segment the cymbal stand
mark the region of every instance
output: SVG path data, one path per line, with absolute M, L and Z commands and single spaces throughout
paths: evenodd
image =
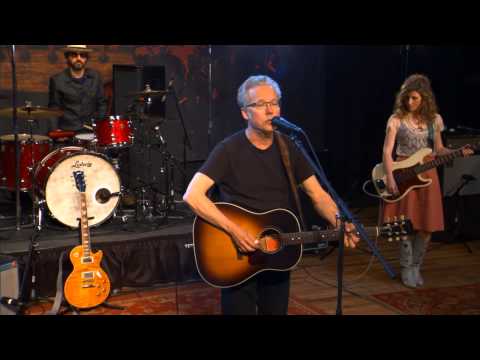
M 185 179 L 186 175 L 178 160 L 168 150 L 167 145 L 158 129 L 155 129 L 158 133 L 161 140 L 161 143 L 156 146 L 161 149 L 163 159 L 163 163 L 160 170 L 165 176 L 165 202 L 164 206 L 166 211 L 165 216 L 169 218 L 181 219 L 185 218 L 182 216 L 175 216 L 170 213 L 176 210 L 175 193 L 175 185 L 174 172 L 175 166 Z
M 153 102 L 151 97 L 147 96 L 143 96 L 135 100 L 135 104 L 129 107 L 135 110 L 133 112 L 137 122 L 137 126 L 135 126 L 136 136 L 135 136 L 137 148 L 144 158 L 142 164 L 147 168 L 147 178 L 150 180 L 152 173 L 152 148 L 151 133 L 148 129 L 147 123 L 151 105 Z M 146 182 L 139 177 L 135 178 L 141 185 L 133 189 L 137 194 L 136 218 L 137 222 L 141 222 L 146 219 L 149 223 L 153 222 L 153 214 L 154 208 L 152 199 L 149 199 L 148 193 L 148 189 L 153 190 L 154 183 Z M 149 84 L 146 84 L 146 92 L 151 91 Z
M 14 135 L 15 147 L 15 165 L 16 187 L 16 230 L 19 231 L 21 230 L 21 215 L 20 192 L 20 151 L 18 133 L 18 129 L 17 108 L 16 101 L 17 89 L 16 72 L 15 45 L 11 45 L 11 56 L 12 78 L 12 101 L 13 115 L 12 113 Z
M 32 201 L 32 218 L 35 222 L 36 210 L 35 206 L 36 200 L 36 195 L 34 179 L 35 160 L 34 157 L 34 143 L 35 145 L 33 134 L 33 129 L 35 121 L 31 116 L 31 110 L 32 106 L 31 101 L 25 101 L 25 108 L 27 109 L 28 115 L 27 121 L 29 133 L 29 138 L 27 142 L 30 146 L 31 165 L 28 169 L 30 178 L 31 190 L 30 192 Z
M 171 94 L 173 97 L 178 115 L 180 119 L 183 131 L 183 173 L 183 190 L 185 191 L 187 186 L 186 181 L 187 181 L 186 176 L 187 154 L 186 156 L 187 148 L 192 152 L 192 147 L 190 139 L 187 132 L 185 122 L 182 111 L 181 112 L 180 104 L 174 84 L 173 78 L 170 82 L 167 93 L 167 98 Z

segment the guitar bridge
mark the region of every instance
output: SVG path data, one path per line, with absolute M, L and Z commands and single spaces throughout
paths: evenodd
M 82 272 L 81 276 L 83 280 L 90 280 L 94 278 L 94 272 L 92 271 L 88 271 L 90 272 Z

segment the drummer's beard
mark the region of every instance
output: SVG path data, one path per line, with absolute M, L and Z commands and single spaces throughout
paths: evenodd
M 72 70 L 73 71 L 77 72 L 82 70 L 84 69 L 86 65 L 86 61 L 84 62 L 83 62 L 80 60 L 75 60 L 73 61 L 69 61 L 69 65 Z

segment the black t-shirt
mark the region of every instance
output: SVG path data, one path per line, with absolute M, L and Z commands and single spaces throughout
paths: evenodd
M 254 211 L 262 212 L 278 208 L 287 208 L 295 212 L 296 207 L 286 171 L 276 141 L 267 150 L 260 150 L 250 143 L 243 129 L 225 139 L 217 145 L 199 171 L 214 180 L 219 192 L 219 201 L 230 202 Z M 287 138 L 286 142 L 289 149 L 290 158 L 293 169 L 293 173 L 298 185 L 314 174 L 313 169 L 293 142 Z

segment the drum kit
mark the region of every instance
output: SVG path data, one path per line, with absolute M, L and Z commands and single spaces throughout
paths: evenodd
M 33 203 L 34 217 L 43 217 L 36 214 L 35 209 L 43 208 L 52 219 L 74 230 L 79 227 L 79 209 L 78 193 L 73 176 L 73 171 L 81 170 L 85 173 L 87 205 L 90 226 L 98 226 L 113 217 L 122 219 L 123 224 L 128 221 L 127 211 L 120 205 L 126 203 L 135 207 L 133 218 L 153 220 L 154 209 L 158 207 L 147 195 L 151 191 L 152 185 L 150 181 L 141 181 L 143 185 L 135 189 L 126 189 L 121 183 L 120 171 L 123 167 L 120 155 L 135 145 L 151 159 L 151 149 L 161 147 L 165 160 L 171 165 L 156 167 L 150 170 L 163 172 L 170 167 L 177 166 L 175 158 L 167 151 L 165 138 L 161 134 L 158 126 L 150 127 L 148 110 L 152 97 L 165 95 L 167 91 L 153 90 L 147 85 L 144 91 L 131 93 L 135 100 L 125 116 L 113 115 L 103 119 L 92 119 L 91 133 L 76 133 L 72 131 L 52 131 L 46 136 L 33 133 L 33 122 L 60 116 L 64 113 L 58 109 L 34 106 L 28 101 L 23 108 L 17 108 L 18 119 L 28 120 L 29 133 L 18 134 L 20 178 L 20 191 L 29 194 Z M 16 191 L 17 183 L 15 153 L 16 143 L 14 135 L 0 136 L 0 188 L 12 192 Z M 162 181 L 168 180 L 167 188 L 162 184 L 163 193 L 161 206 L 164 211 L 157 213 L 160 217 L 168 217 L 168 210 L 175 203 L 173 179 L 162 177 Z M 0 116 L 11 116 L 12 108 L 0 109 Z M 152 134 L 155 139 L 160 139 L 159 144 L 152 144 Z M 140 141 L 135 144 L 136 136 Z

